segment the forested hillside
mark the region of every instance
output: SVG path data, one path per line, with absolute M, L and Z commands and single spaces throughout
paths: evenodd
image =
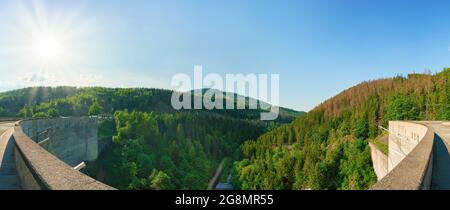
M 119 111 L 115 113 L 116 133 L 113 138 L 113 144 L 105 150 L 90 172 L 96 178 L 120 189 L 206 189 L 209 180 L 212 176 L 221 159 L 225 157 L 230 157 L 236 160 L 240 157 L 239 147 L 245 140 L 257 137 L 266 130 L 262 123 L 200 112 L 196 113 L 156 114 L 155 113 Z
M 76 88 L 70 87 L 48 88 L 28 88 L 4 93 L 0 93 L 0 116 L 42 117 L 75 116 L 106 114 L 113 116 L 113 120 L 102 122 L 99 126 L 99 138 L 101 142 L 109 142 L 95 164 L 89 167 L 89 175 L 120 189 L 204 189 L 220 161 L 228 157 L 236 161 L 233 165 L 232 175 L 234 187 L 242 189 L 366 189 L 376 181 L 370 158 L 370 153 L 367 142 L 383 134 L 378 126 L 387 126 L 389 120 L 450 120 L 450 69 L 445 69 L 437 74 L 411 74 L 406 77 L 400 76 L 365 82 L 348 89 L 319 105 L 306 114 L 298 117 L 291 124 L 281 124 L 290 121 L 302 113 L 283 108 L 279 111 L 281 116 L 276 122 L 270 123 L 259 121 L 259 113 L 265 110 L 174 110 L 170 105 L 171 91 L 158 89 L 132 88 L 123 89 L 101 88 Z
M 304 116 L 300 117 L 290 124 L 279 127 L 263 135 L 255 140 L 247 141 L 241 148 L 245 159 L 234 164 L 234 184 L 243 189 L 365 189 L 371 186 L 376 180 L 371 164 L 369 149 L 367 143 L 369 139 L 377 137 L 382 132 L 377 126 L 387 126 L 388 120 L 450 120 L 450 68 L 434 75 L 426 74 L 411 74 L 406 77 L 400 76 L 361 83 L 322 103 Z
M 172 91 L 163 89 L 143 88 L 114 88 L 92 87 L 79 88 L 71 87 L 30 87 L 27 88 L 0 93 L 0 117 L 7 117 L 18 116 L 27 118 L 34 117 L 80 116 L 103 114 L 112 114 L 118 110 L 133 110 L 149 112 L 168 113 L 174 113 L 178 111 L 172 108 L 171 101 Z M 243 109 L 221 110 L 217 109 L 209 110 L 203 109 L 194 111 L 205 111 L 209 113 L 213 112 L 227 116 L 252 120 L 258 120 L 260 117 L 260 113 L 266 111 L 259 108 L 255 110 L 251 109 Z M 298 116 L 305 113 L 280 107 L 280 113 L 279 117 L 275 122 L 283 123 L 290 122 Z M 266 103 L 259 100 L 258 103 Z M 192 110 L 180 110 L 189 112 Z M 247 96 L 245 100 L 250 100 Z M 193 95 L 191 97 L 198 97 Z
M 172 91 L 159 89 L 133 88 L 102 88 L 98 87 L 88 88 L 60 87 L 55 88 L 41 87 L 33 87 L 4 93 L 0 93 L 0 116 L 20 116 L 26 118 L 39 118 L 65 116 L 81 116 L 105 114 L 114 117 L 99 124 L 99 143 L 106 146 L 96 162 L 88 167 L 90 175 L 119 189 L 206 189 L 208 182 L 222 158 L 230 158 L 237 161 L 240 157 L 240 144 L 249 139 L 254 139 L 269 129 L 273 128 L 284 122 L 290 122 L 302 113 L 283 108 L 280 109 L 280 118 L 273 122 L 268 123 L 259 120 L 261 109 L 255 110 L 183 110 L 179 111 L 172 109 L 171 100 Z
M 0 93 L 0 117 L 8 117 L 17 116 L 20 110 L 26 105 L 33 105 L 42 103 L 57 99 L 75 95 L 79 91 L 74 87 L 35 87 L 33 88 L 27 88 L 11 91 Z

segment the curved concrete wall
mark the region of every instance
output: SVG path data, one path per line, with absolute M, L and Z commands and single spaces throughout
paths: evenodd
M 95 119 L 85 117 L 83 118 L 65 118 L 49 119 L 29 120 L 18 123 L 14 128 L 14 132 L 12 136 L 15 142 L 14 155 L 17 172 L 22 188 L 34 190 L 40 189 L 49 190 L 109 190 L 113 188 L 98 181 L 74 169 L 70 166 L 88 160 L 94 160 L 97 156 L 96 137 L 96 126 Z M 45 140 L 44 147 L 35 142 Z M 36 134 L 44 135 L 44 140 Z M 43 131 L 49 132 L 47 135 Z M 89 125 L 94 127 L 88 127 Z
M 433 160 L 433 147 L 435 135 L 432 129 L 419 122 L 411 122 L 393 121 L 389 123 L 389 128 L 390 132 L 389 137 L 388 174 L 373 186 L 372 189 L 405 189 L 409 190 L 426 189 L 430 190 Z
M 59 158 L 59 159 L 73 167 L 84 161 L 95 161 L 98 155 L 97 126 L 97 119 L 89 117 L 73 117 L 69 118 L 40 119 L 23 121 L 19 124 L 26 135 L 27 134 L 30 138 L 36 142 L 40 142 L 40 145 L 49 152 Z
M 388 162 L 388 171 L 390 171 L 402 161 L 419 143 L 423 138 L 427 132 L 428 128 L 421 124 L 409 122 L 399 121 L 389 121 L 389 129 L 390 133 L 389 135 L 389 139 Z
M 388 156 L 386 155 L 373 144 L 374 143 L 369 142 L 369 146 L 371 151 L 371 157 L 373 164 L 373 166 L 375 173 L 377 176 L 378 181 L 382 179 L 388 172 Z

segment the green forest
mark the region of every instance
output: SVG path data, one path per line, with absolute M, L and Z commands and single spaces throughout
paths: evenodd
M 222 159 L 229 158 L 237 161 L 240 157 L 240 144 L 249 139 L 255 139 L 263 133 L 285 122 L 290 122 L 301 113 L 281 107 L 280 117 L 277 121 L 268 123 L 259 120 L 261 110 L 174 110 L 171 105 L 171 99 L 172 91 L 159 89 L 135 88 L 120 89 L 94 87 L 88 88 L 62 87 L 36 87 L 0 93 L 0 116 L 19 116 L 25 118 L 47 118 L 63 116 L 86 116 L 99 115 L 111 118 L 110 120 L 102 120 L 99 124 L 99 143 L 105 146 L 97 161 L 88 167 L 88 173 L 95 178 L 119 189 L 206 189 L 209 180 L 213 175 L 216 168 Z
M 289 125 L 283 125 L 253 140 L 245 142 L 241 147 L 244 159 L 234 164 L 234 183 L 237 188 L 246 189 L 366 189 L 376 182 L 376 177 L 372 168 L 368 140 L 383 134 L 378 126 L 387 126 L 389 120 L 450 120 L 450 69 L 446 69 L 434 75 L 428 74 L 411 74 L 406 77 L 400 76 L 372 81 L 364 82 L 343 92 L 319 105 L 304 116 L 298 118 Z
M 245 140 L 258 137 L 264 130 L 263 124 L 233 118 L 197 113 L 158 114 L 134 111 L 117 111 L 114 115 L 117 133 L 113 137 L 113 145 L 105 151 L 101 158 L 97 161 L 94 173 L 101 180 L 121 189 L 206 189 L 208 182 L 220 161 L 223 157 L 230 157 L 239 158 L 239 147 Z M 106 173 L 107 177 L 100 177 Z
M 103 149 L 97 161 L 89 165 L 87 174 L 118 189 L 205 189 L 219 164 L 224 159 L 228 159 L 226 169 L 232 176 L 232 183 L 235 189 L 367 189 L 377 181 L 372 166 L 368 141 L 384 135 L 379 126 L 387 127 L 389 120 L 450 120 L 450 68 L 436 74 L 412 74 L 364 82 L 352 87 L 325 101 L 307 113 L 281 108 L 280 117 L 274 122 L 259 121 L 259 114 L 266 110 L 174 110 L 170 104 L 172 91 L 160 89 L 139 88 L 65 87 L 34 87 L 0 93 L 0 117 L 45 118 L 64 116 L 106 116 L 99 124 L 99 143 Z

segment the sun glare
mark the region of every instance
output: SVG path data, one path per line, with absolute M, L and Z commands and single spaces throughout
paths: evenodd
M 56 37 L 48 35 L 46 35 L 37 39 L 35 47 L 36 54 L 39 58 L 44 60 L 47 61 L 55 60 L 61 58 L 63 51 L 63 47 L 61 42 Z
M 95 70 L 98 59 L 92 59 L 94 55 L 99 55 L 102 49 L 94 40 L 101 40 L 104 28 L 100 22 L 104 19 L 88 15 L 86 8 L 84 3 L 78 4 L 69 4 L 62 2 L 33 1 L 7 1 L 11 5 L 5 9 L 3 3 L 0 3 L 0 56 L 7 55 L 10 62 L 14 62 L 17 73 L 23 86 L 56 86 L 63 85 L 80 86 L 94 83 L 90 75 L 95 75 Z

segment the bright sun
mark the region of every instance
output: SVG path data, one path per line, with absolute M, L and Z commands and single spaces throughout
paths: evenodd
M 61 58 L 63 52 L 63 48 L 62 44 L 58 38 L 50 35 L 46 35 L 37 39 L 35 47 L 36 55 L 41 59 L 42 59 L 46 61 L 50 61 L 55 60 Z

